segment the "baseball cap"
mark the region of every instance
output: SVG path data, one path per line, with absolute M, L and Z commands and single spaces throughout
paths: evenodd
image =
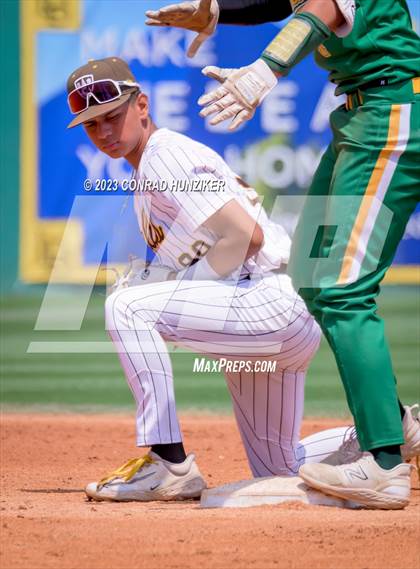
M 87 97 L 87 107 L 77 114 L 74 119 L 70 122 L 67 128 L 71 128 L 106 113 L 110 112 L 126 102 L 135 91 L 140 89 L 127 63 L 119 57 L 107 57 L 107 58 L 95 60 L 89 60 L 88 63 L 80 67 L 70 74 L 67 81 L 67 91 L 68 95 L 73 92 L 79 93 L 86 97 L 86 89 L 91 93 L 94 82 L 110 80 L 120 85 L 119 92 L 115 98 L 109 102 L 100 103 L 92 96 Z

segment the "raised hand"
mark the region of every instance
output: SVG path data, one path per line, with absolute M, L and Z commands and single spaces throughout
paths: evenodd
M 147 20 L 146 24 L 152 26 L 169 26 L 182 28 L 197 32 L 196 36 L 189 47 L 187 53 L 187 57 L 194 57 L 200 47 L 214 32 L 218 21 L 219 13 L 219 8 L 217 0 L 195 0 L 191 2 L 184 2 L 177 4 L 168 5 L 156 11 L 146 11 Z
M 233 119 L 229 126 L 229 130 L 234 130 L 246 121 L 252 118 L 257 107 L 277 83 L 277 78 L 270 68 L 261 58 L 251 65 L 237 69 L 223 69 L 213 66 L 208 66 L 201 70 L 203 74 L 220 82 L 221 86 L 204 95 L 198 101 L 198 105 L 204 106 L 199 115 L 205 117 L 215 115 L 210 121 L 210 125 L 215 125 L 229 118 Z

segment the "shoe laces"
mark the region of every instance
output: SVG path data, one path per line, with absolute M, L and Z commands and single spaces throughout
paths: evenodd
M 418 414 L 413 413 L 416 409 L 420 409 L 420 407 L 420 405 L 416 403 L 417 404 L 415 404 L 411 406 L 407 406 L 407 409 L 410 413 L 413 419 L 420 422 L 420 410 L 416 413 Z
M 411 415 L 411 416 L 414 421 L 420 422 L 420 411 L 418 411 L 416 415 L 413 411 L 420 409 L 420 408 L 419 404 L 415 404 L 407 407 L 407 413 L 408 411 Z M 414 467 L 417 472 L 418 481 L 420 484 L 420 462 L 418 454 L 415 458 L 415 463 L 416 463 L 415 467 Z
M 127 482 L 132 479 L 137 472 L 146 465 L 151 464 L 155 462 L 149 455 L 142 456 L 144 457 L 133 458 L 129 460 L 121 466 L 110 473 L 104 477 L 99 481 L 98 486 L 101 487 L 110 482 L 116 479 L 121 479 Z
M 356 429 L 353 427 L 349 427 L 345 433 L 343 442 L 339 448 L 339 451 L 343 453 L 354 453 L 359 451 Z M 357 445 L 357 448 L 354 446 Z

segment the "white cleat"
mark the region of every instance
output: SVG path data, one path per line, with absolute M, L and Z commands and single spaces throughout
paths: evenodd
M 328 495 L 334 496 L 357 503 L 371 509 L 402 509 L 408 505 L 410 496 L 410 472 L 412 467 L 408 464 L 402 463 L 390 470 L 382 469 L 376 462 L 371 454 L 366 454 L 357 461 L 349 464 L 335 466 L 319 463 L 305 464 L 299 468 L 299 475 L 307 485 L 323 492 Z
M 420 405 L 416 404 L 412 406 L 404 406 L 405 414 L 402 421 L 405 444 L 401 446 L 401 454 L 404 461 L 409 462 L 412 458 L 416 458 L 420 456 L 420 411 L 413 418 L 413 410 L 418 409 Z M 365 454 L 360 449 L 356 433 L 355 427 L 350 427 L 346 432 L 343 442 L 339 449 L 320 462 L 331 465 L 349 464 L 358 460 Z
M 193 454 L 189 454 L 183 463 L 177 464 L 171 463 L 162 459 L 155 453 L 149 451 L 149 454 L 141 458 L 132 459 L 102 479 L 98 483 L 94 482 L 87 485 L 85 491 L 89 498 L 99 501 L 160 501 L 181 500 L 199 498 L 202 492 L 206 488 L 206 484 L 198 468 Z
M 403 427 L 405 444 L 401 446 L 401 452 L 403 460 L 407 461 L 420 456 L 420 412 L 413 416 L 413 410 L 419 409 L 419 405 L 417 404 L 410 406 L 404 406 L 405 412 L 403 420 Z

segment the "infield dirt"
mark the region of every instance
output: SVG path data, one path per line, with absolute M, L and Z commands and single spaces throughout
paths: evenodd
M 410 506 L 403 511 L 354 511 L 294 504 L 241 509 L 201 510 L 197 502 L 171 503 L 98 503 L 85 501 L 82 489 L 87 482 L 94 480 L 141 452 L 134 445 L 134 418 L 122 415 L 3 414 L 1 442 L 1 568 L 54 569 L 174 568 L 179 569 L 235 568 L 270 569 L 402 569 L 419 567 L 420 543 L 420 494 L 417 474 L 412 475 L 413 492 Z M 201 469 L 211 487 L 250 476 L 238 433 L 232 417 L 183 415 L 181 419 L 187 451 L 194 451 Z M 343 423 L 339 421 L 318 420 L 304 422 L 303 435 Z

